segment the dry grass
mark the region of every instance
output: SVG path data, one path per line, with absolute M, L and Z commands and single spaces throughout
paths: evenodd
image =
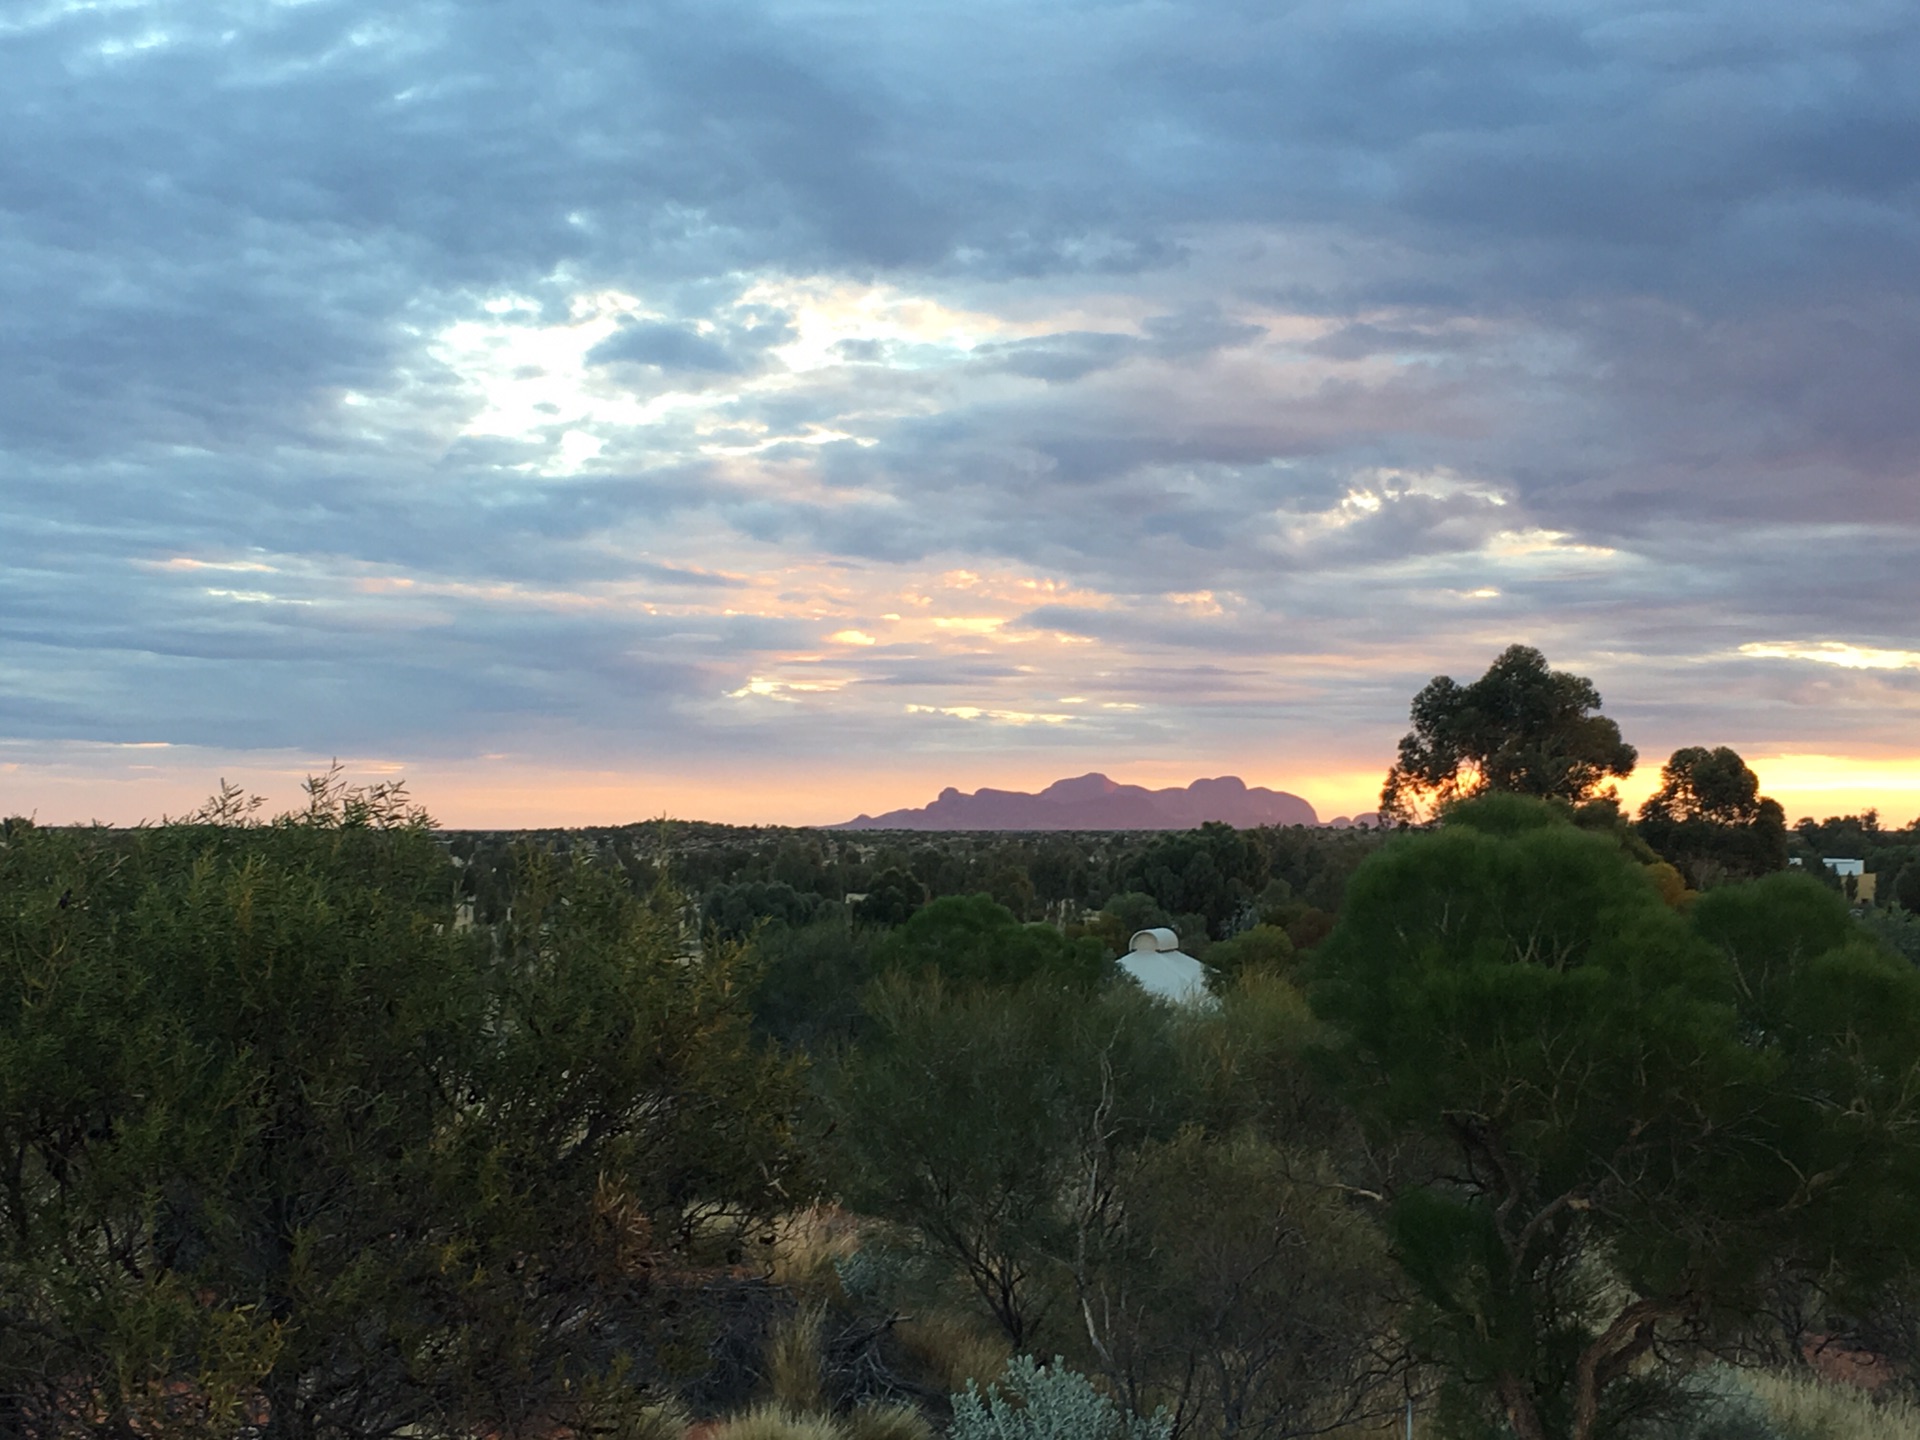
M 779 1405 L 763 1405 L 733 1417 L 714 1427 L 710 1433 L 710 1440 L 845 1440 L 843 1433 L 832 1420 L 822 1416 L 797 1414 Z
M 894 1333 L 904 1348 L 948 1394 L 964 1390 L 969 1379 L 984 1386 L 1000 1378 L 1011 1355 L 1010 1347 L 1000 1334 L 989 1332 L 967 1319 L 948 1313 L 932 1312 L 901 1320 Z
M 934 1440 L 934 1432 L 930 1423 L 918 1409 L 910 1405 L 863 1405 L 842 1418 L 841 1424 L 848 1440 Z
M 1786 1440 L 1920 1440 L 1920 1407 L 1894 1396 L 1879 1400 L 1858 1387 L 1838 1385 L 1803 1375 L 1756 1372 L 1743 1374 L 1742 1380 L 1763 1403 Z
M 772 1229 L 773 1241 L 768 1253 L 769 1279 L 798 1293 L 830 1293 L 838 1287 L 834 1261 L 847 1259 L 859 1248 L 861 1223 L 857 1218 L 834 1206 L 818 1206 L 793 1212 L 781 1218 Z
M 773 1401 L 791 1411 L 811 1412 L 825 1409 L 821 1331 L 823 1312 L 818 1306 L 806 1305 L 776 1324 L 768 1337 L 765 1366 L 767 1388 Z
M 1740 1371 L 1732 1372 L 1736 1387 L 1750 1392 L 1759 1401 L 1779 1440 L 1920 1440 L 1920 1405 L 1891 1395 L 1880 1398 L 1857 1386 L 1833 1383 L 1802 1372 Z M 1322 1440 L 1401 1440 L 1404 1421 L 1396 1417 L 1376 1424 L 1345 1426 L 1327 1435 Z M 1416 1414 L 1415 1440 L 1430 1440 L 1433 1434 L 1430 1415 Z
M 684 1408 L 673 1402 L 661 1402 L 646 1405 L 626 1412 L 611 1432 L 619 1440 L 683 1440 L 692 1422 Z

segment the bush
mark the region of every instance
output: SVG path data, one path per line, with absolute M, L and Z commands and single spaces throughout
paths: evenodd
M 1209 946 L 1205 959 L 1210 990 L 1217 994 L 1230 987 L 1242 974 L 1253 973 L 1280 975 L 1287 970 L 1295 955 L 1295 947 L 1286 930 L 1278 926 L 1258 924 L 1224 941 Z
M 751 1002 L 755 1029 L 789 1047 L 812 1050 L 855 1037 L 859 1031 L 862 996 L 873 975 L 875 950 L 881 938 L 872 929 L 853 923 L 843 907 L 833 906 L 804 927 L 768 926 L 758 931 L 750 945 L 759 971 Z
M 1172 1420 L 1163 1409 L 1147 1419 L 1131 1414 L 1095 1388 L 1087 1378 L 1067 1368 L 1058 1356 L 1052 1365 L 1043 1367 L 1030 1356 L 1014 1357 L 1000 1380 L 983 1391 L 970 1381 L 965 1391 L 954 1395 L 951 1440 L 1169 1440 Z
M 798 927 L 813 919 L 828 903 L 818 895 L 801 892 L 781 882 L 748 881 L 720 886 L 708 893 L 702 908 L 702 925 L 712 930 L 723 940 L 736 941 L 746 939 L 764 923 L 771 922 L 790 927 Z
M 1860 926 L 1894 952 L 1913 964 L 1920 965 L 1920 912 L 1896 908 L 1874 907 L 1863 912 L 1859 919 Z
M 986 895 L 942 897 L 923 907 L 888 937 L 876 954 L 880 967 L 912 975 L 935 974 L 953 986 L 1016 985 L 1041 976 L 1084 990 L 1097 986 L 1110 970 L 1100 942 L 1089 937 L 1071 941 L 1046 924 L 1021 924 L 1009 910 Z
M 19 830 L 0 849 L 0 1141 L 12 1170 L 0 1194 L 0 1432 L 81 1433 L 80 1416 L 98 1416 L 98 1433 L 162 1433 L 215 1432 L 238 1412 L 265 1408 L 278 1431 L 309 1433 L 350 1412 L 369 1434 L 433 1425 L 504 1433 L 531 1410 L 619 1434 L 668 1370 L 705 1294 L 684 1242 L 694 1217 L 722 1216 L 734 1237 L 808 1188 L 791 1136 L 798 1072 L 750 1043 L 735 952 L 685 955 L 677 909 L 638 902 L 615 873 L 524 853 L 511 918 L 496 934 L 456 923 L 457 871 L 423 817 L 391 805 L 398 788 L 358 793 L 321 780 L 307 812 L 268 823 L 173 823 L 132 832 Z
M 1091 998 L 1077 990 L 1037 983 L 1019 989 L 954 987 L 892 975 L 875 984 L 866 1043 L 816 1072 L 834 1128 L 832 1166 L 847 1206 L 918 1230 L 926 1245 L 958 1268 L 1015 1349 L 1026 1349 L 1060 1296 L 1056 1249 L 1087 1138 L 1096 1125 L 1111 1144 L 1173 1130 L 1172 1113 L 1183 1097 L 1167 1011 L 1137 990 L 1116 986 Z
M 1920 858 L 1908 862 L 1897 874 L 1890 889 L 1890 895 L 1893 902 L 1910 914 L 1920 915 Z

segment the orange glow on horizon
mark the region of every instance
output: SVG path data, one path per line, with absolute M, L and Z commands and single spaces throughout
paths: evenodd
M 1288 773 L 1274 773 L 1263 763 L 1225 759 L 1171 760 L 1140 756 L 1102 762 L 1059 752 L 1009 752 L 830 766 L 767 759 L 658 769 L 566 767 L 506 755 L 453 760 L 341 757 L 350 781 L 405 776 L 415 797 L 448 828 L 554 828 L 628 823 L 662 816 L 748 825 L 825 825 L 894 809 L 926 806 L 945 786 L 1035 791 L 1058 779 L 1097 770 L 1122 783 L 1158 788 L 1187 785 L 1198 778 L 1237 774 L 1248 783 L 1305 797 L 1323 821 L 1374 810 L 1385 765 L 1328 756 Z M 33 814 L 44 823 L 134 823 L 193 810 L 223 777 L 266 797 L 270 812 L 294 806 L 301 777 L 325 769 L 327 760 L 277 755 L 237 755 L 162 745 L 72 745 L 33 756 L 0 749 L 0 814 Z M 1883 825 L 1898 827 L 1920 814 L 1920 758 L 1783 754 L 1750 758 L 1766 793 L 1781 801 L 1790 820 L 1880 809 Z M 1643 765 L 1619 791 L 1630 812 L 1658 785 L 1659 766 Z

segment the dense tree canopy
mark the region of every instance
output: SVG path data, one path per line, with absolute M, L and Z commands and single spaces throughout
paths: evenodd
M 1689 747 L 1675 751 L 1662 770 L 1662 784 L 1639 811 L 1639 833 L 1656 852 L 1680 869 L 1693 887 L 1703 889 L 1729 879 L 1745 879 L 1787 868 L 1788 848 L 1785 814 L 1777 802 L 1759 793 L 1759 778 L 1733 749 Z
M 493 934 L 457 923 L 455 871 L 421 815 L 321 783 L 309 812 L 271 824 L 174 824 L 120 835 L 10 827 L 0 851 L 0 1208 L 0 1428 L 9 1434 L 221 1434 L 250 1412 L 273 1440 L 341 1440 L 463 1428 L 514 1434 L 539 1415 L 554 1424 L 682 1367 L 699 1279 L 689 1246 L 719 1223 L 738 1229 L 803 1189 L 788 1128 L 798 1100 L 793 1068 L 762 1053 L 747 1031 L 734 952 L 686 955 L 677 912 L 648 907 L 613 873 L 529 854 L 519 872 L 510 924 Z
M 880 969 L 916 975 L 937 975 L 950 985 L 1017 985 L 1040 976 L 1081 989 L 1092 988 L 1109 973 L 1110 963 L 1103 947 L 1089 936 L 1070 941 L 1056 928 L 1043 924 L 1023 924 L 1005 907 L 986 895 L 941 897 L 916 911 L 887 937 L 875 954 Z
M 1425 808 L 1488 790 L 1580 802 L 1595 798 L 1608 778 L 1631 775 L 1638 753 L 1622 739 L 1617 723 L 1597 713 L 1602 701 L 1590 679 L 1551 669 L 1539 650 L 1516 643 L 1503 652 L 1481 678 L 1465 686 L 1439 675 L 1417 694 L 1410 708 L 1414 729 L 1400 741 L 1398 761 L 1390 768 L 1382 793 L 1382 812 L 1397 820 L 1419 819 Z
M 844 1193 L 850 1203 L 914 1225 L 955 1262 L 1015 1347 L 1034 1344 L 1063 1299 L 1057 1258 L 1073 1221 L 1063 1208 L 1092 1125 L 1103 1123 L 1125 1137 L 1172 1130 L 1175 1107 L 1167 1036 L 1146 997 L 1118 989 L 1095 1001 L 1042 977 L 1019 989 L 957 988 L 932 975 L 893 977 L 874 991 L 871 1037 L 829 1080 Z
M 1156 838 L 1132 863 L 1123 876 L 1126 889 L 1150 895 L 1170 916 L 1197 915 L 1213 938 L 1224 938 L 1232 922 L 1249 906 L 1267 883 L 1271 868 L 1267 853 L 1252 837 L 1222 823 L 1210 822 L 1195 830 Z
M 1873 811 L 1784 830 L 1750 770 L 1726 748 L 1677 751 L 1635 827 L 1591 796 L 1536 680 L 1575 722 L 1598 721 L 1591 687 L 1516 649 L 1454 714 L 1457 771 L 1413 795 L 1444 822 L 1419 833 L 1207 826 L 1181 834 L 882 836 L 661 823 L 541 836 L 433 833 L 398 788 L 317 783 L 306 811 L 264 825 L 233 791 L 190 821 L 119 833 L 0 825 L 0 1434 L 354 1440 L 454 1432 L 673 1440 L 687 1417 L 648 1408 L 676 1394 L 708 1418 L 762 1394 L 837 1417 L 832 1435 L 875 1440 L 867 1404 L 912 1396 L 935 1417 L 966 1374 L 989 1379 L 1013 1344 L 1063 1356 L 1140 1415 L 1165 1407 L 1173 1440 L 1284 1440 L 1376 1425 L 1411 1392 L 1436 1440 L 1703 1440 L 1652 1422 L 1703 1359 L 1841 1334 L 1895 1359 L 1920 1351 L 1920 1035 L 1920 920 L 1901 908 L 1920 869 L 1920 827 L 1884 828 Z M 1172 924 L 1210 970 L 1211 999 L 1182 1009 L 1115 982 L 1113 955 L 1144 924 Z M 1819 860 L 1844 853 L 1881 876 L 1880 906 L 1850 906 Z M 1786 843 L 1807 868 L 1750 882 Z M 837 1205 L 806 1209 L 818 1173 Z
M 1522 1440 L 1591 1440 L 1625 1418 L 1639 1390 L 1638 1362 L 1661 1343 L 1723 1338 L 1758 1311 L 1786 1274 L 1866 1288 L 1893 1271 L 1919 1234 L 1920 974 L 1858 937 L 1837 897 L 1792 875 L 1714 892 L 1684 915 L 1664 903 L 1643 869 L 1609 835 L 1585 833 L 1519 797 L 1489 796 L 1454 808 L 1445 828 L 1396 840 L 1356 874 L 1340 927 L 1318 954 L 1317 1009 L 1344 1032 L 1338 1055 L 1347 1095 L 1382 1135 L 1400 1136 L 1417 1159 L 1391 1183 L 1396 1255 L 1422 1298 L 1416 1330 L 1428 1353 L 1455 1377 L 1457 1427 L 1486 1405 Z
M 1046 983 L 958 992 L 935 980 L 892 977 L 872 992 L 870 1026 L 862 1045 L 836 1058 L 822 1077 L 834 1118 L 835 1168 L 849 1204 L 906 1225 L 956 1269 L 1012 1345 L 1074 1356 L 1141 1415 L 1165 1408 L 1173 1434 L 1264 1440 L 1315 1435 L 1376 1405 L 1390 1292 L 1379 1226 L 1346 1202 L 1325 1149 L 1327 1114 L 1286 1100 L 1307 1081 L 1301 1055 L 1314 1028 L 1301 998 L 1283 981 L 1257 975 L 1228 991 L 1218 1009 L 1178 1012 L 1124 985 L 1091 997 Z

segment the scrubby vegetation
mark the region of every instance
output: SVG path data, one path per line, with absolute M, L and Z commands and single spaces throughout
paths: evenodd
M 0 1435 L 27 1437 L 623 1437 L 642 1440 L 1282 1440 L 1403 1434 L 1446 1440 L 1836 1440 L 1913 1434 L 1920 1383 L 1920 981 L 1911 947 L 1920 827 L 1884 832 L 1872 814 L 1786 828 L 1730 750 L 1683 751 L 1637 826 L 1600 794 L 1519 794 L 1440 771 L 1435 740 L 1403 767 L 1400 794 L 1450 787 L 1435 821 L 1393 833 L 1207 828 L 1181 835 L 881 837 L 667 825 L 518 838 L 437 832 L 397 785 L 359 790 L 321 776 L 302 810 L 270 820 L 229 790 L 195 816 L 130 832 L 6 823 L 0 844 Z M 1210 969 L 1210 999 L 1176 1008 L 1131 985 L 1115 963 L 1134 928 L 1171 923 Z M 1819 862 L 1839 846 L 1897 877 L 1867 906 Z M 1552 747 L 1496 747 L 1503 775 Z

